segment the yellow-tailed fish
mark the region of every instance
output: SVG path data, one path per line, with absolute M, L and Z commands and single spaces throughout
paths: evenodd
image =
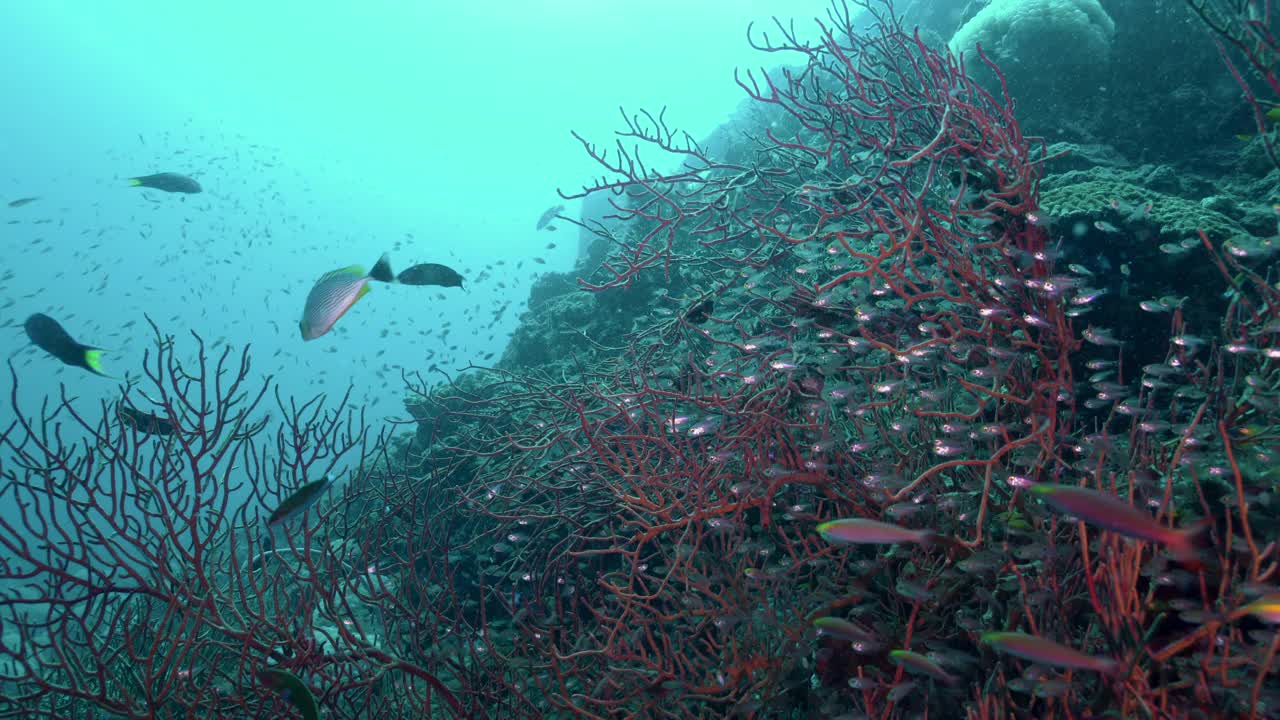
M 850 518 L 825 522 L 817 526 L 817 532 L 827 541 L 834 544 L 885 544 L 908 543 L 930 543 L 938 537 L 932 530 L 916 530 L 865 518 Z
M 1195 549 L 1195 538 L 1212 524 L 1208 519 L 1184 530 L 1168 527 L 1156 521 L 1153 516 L 1112 495 L 1077 486 L 1046 484 L 1037 484 L 1027 488 L 1051 506 L 1086 523 L 1127 536 L 1166 545 L 1179 561 L 1194 568 L 1202 567 Z
M 304 341 L 315 339 L 327 333 L 342 316 L 361 298 L 370 291 L 369 280 L 389 282 L 393 277 L 387 256 L 383 255 L 375 265 L 373 270 L 367 274 L 360 265 L 351 266 L 327 273 L 318 279 L 308 295 L 299 327 Z
M 1260 597 L 1236 611 L 1235 616 L 1246 614 L 1252 615 L 1261 622 L 1272 624 L 1280 624 L 1280 593 L 1273 593 Z
M 319 709 L 313 694 L 303 681 L 293 674 L 279 668 L 266 668 L 257 673 L 258 680 L 265 686 L 278 694 L 285 700 L 297 708 L 305 720 L 319 720 Z
M 101 364 L 102 349 L 82 344 L 73 339 L 57 321 L 47 315 L 36 313 L 27 318 L 24 324 L 24 328 L 29 339 L 35 345 L 66 364 L 86 369 L 96 374 L 109 377 L 104 371 Z

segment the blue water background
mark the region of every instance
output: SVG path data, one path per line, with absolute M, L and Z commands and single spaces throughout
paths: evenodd
M 536 233 L 533 222 L 558 199 L 555 188 L 575 189 L 601 173 L 569 131 L 610 146 L 621 123 L 618 109 L 669 108 L 668 121 L 701 138 L 729 116 L 746 95 L 733 82 L 733 70 L 779 61 L 748 47 L 746 25 L 780 11 L 802 19 L 822 15 L 827 4 L 818 0 L 726 2 L 569 2 L 473 3 L 369 2 L 96 3 L 0 3 L 0 159 L 0 256 L 12 274 L 0 289 L 0 351 L 16 365 L 19 403 L 30 411 L 64 385 L 82 407 L 119 396 L 119 384 L 61 364 L 28 345 L 20 325 L 31 312 L 50 313 L 80 341 L 106 347 L 109 372 L 136 375 L 152 339 L 142 319 L 149 313 L 191 363 L 193 330 L 216 348 L 251 345 L 255 381 L 271 373 L 284 397 L 339 396 L 349 387 L 377 430 L 385 418 L 405 417 L 400 373 L 496 362 L 518 320 L 535 273 L 570 269 L 577 251 L 575 228 Z M 319 274 L 353 263 L 368 265 L 388 249 L 398 270 L 414 262 L 446 262 L 471 279 L 466 290 L 377 285 L 327 336 L 304 344 L 296 328 L 306 293 Z M 129 176 L 162 171 L 189 173 L 207 188 L 201 195 L 184 196 L 126 187 Z M 2 204 L 27 195 L 41 199 L 18 209 Z M 8 402 L 0 404 L 0 426 L 15 419 Z M 486 282 L 474 281 L 485 266 L 499 261 Z M 496 308 L 511 303 L 502 320 L 489 329 Z M 0 384 L 6 399 L 12 386 L 6 373 Z

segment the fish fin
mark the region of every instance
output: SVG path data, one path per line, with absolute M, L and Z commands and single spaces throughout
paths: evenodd
M 394 272 L 391 267 L 388 253 L 383 253 L 370 271 L 368 275 L 371 279 L 382 282 L 390 283 L 394 283 L 397 279 Z
M 353 265 L 335 270 L 324 274 L 318 278 L 317 283 L 321 283 L 334 278 L 349 276 L 364 276 L 365 272 L 363 266 L 359 265 Z

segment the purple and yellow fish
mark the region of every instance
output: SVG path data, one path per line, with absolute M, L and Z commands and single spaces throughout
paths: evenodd
M 1272 593 L 1256 599 L 1238 610 L 1234 616 L 1238 616 L 1246 614 L 1254 616 L 1257 620 L 1269 624 L 1280 624 L 1280 593 Z
M 834 544 L 886 544 L 909 543 L 929 543 L 938 539 L 937 534 L 929 530 L 916 530 L 865 518 L 850 518 L 834 520 L 822 523 L 817 526 L 817 532 L 827 541 Z
M 923 655 L 907 650 L 899 649 L 889 652 L 888 657 L 890 662 L 903 667 L 912 672 L 929 676 L 949 686 L 955 686 L 959 679 L 949 673 L 933 660 Z
M 1203 521 L 1189 528 L 1180 530 L 1166 526 L 1156 521 L 1153 516 L 1112 495 L 1077 486 L 1046 484 L 1037 484 L 1027 488 L 1055 509 L 1073 516 L 1086 523 L 1130 537 L 1165 545 L 1179 561 L 1193 568 L 1202 567 L 1195 548 L 1196 537 L 1210 526 L 1210 521 Z
M 367 275 L 361 266 L 354 265 L 327 273 L 318 279 L 308 295 L 299 327 L 304 341 L 315 339 L 327 333 L 342 316 L 361 298 L 370 291 L 369 280 L 392 282 L 395 278 L 385 253 Z
M 1091 670 L 1114 676 L 1119 670 L 1119 665 L 1114 659 L 1087 655 L 1071 648 L 1034 635 L 1016 632 L 987 632 L 981 636 L 981 642 L 990 646 L 997 651 L 1041 664 L 1067 668 Z

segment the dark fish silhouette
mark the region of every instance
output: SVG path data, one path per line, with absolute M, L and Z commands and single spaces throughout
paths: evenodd
M 704 323 L 710 318 L 711 314 L 714 310 L 714 303 L 712 299 L 708 299 L 696 305 L 688 311 L 685 317 L 686 321 L 693 324 L 700 324 Z
M 368 274 L 368 277 L 372 280 L 388 283 L 392 283 L 396 282 L 395 274 L 390 265 L 388 253 L 383 253 Z
M 130 186 L 137 186 L 161 190 L 166 192 L 189 193 L 200 193 L 202 189 L 201 185 L 195 180 L 182 174 L 168 172 L 130 178 L 129 182 Z
M 407 285 L 434 285 L 448 287 L 463 287 L 463 277 L 447 266 L 433 263 L 423 263 L 408 268 L 401 272 L 396 278 L 399 283 Z
M 272 690 L 298 709 L 304 720 L 316 720 L 320 717 L 317 702 L 312 692 L 302 679 L 285 670 L 277 668 L 266 668 L 257 672 L 257 679 L 266 687 Z
M 122 401 L 117 402 L 117 413 L 122 423 L 131 427 L 144 434 L 167 436 L 172 434 L 175 428 L 172 422 L 159 416 L 136 409 L 127 405 Z
M 39 199 L 38 197 L 24 197 L 9 202 L 7 207 L 16 208 L 29 204 Z
M 563 211 L 565 206 L 561 204 L 547 209 L 540 217 L 536 225 L 536 230 L 541 230 L 546 228 L 554 231 L 554 227 L 548 228 L 549 224 L 553 221 L 558 214 Z
M 300 515 L 312 504 L 317 501 L 328 487 L 332 479 L 331 475 L 326 477 L 306 484 L 284 499 L 268 518 L 267 523 L 269 527 L 276 526 L 293 517 Z
M 73 339 L 57 321 L 44 314 L 37 313 L 32 315 L 25 321 L 24 326 L 27 335 L 33 344 L 57 358 L 66 364 L 84 368 L 96 374 L 108 377 L 101 367 L 102 349 L 82 344 Z

